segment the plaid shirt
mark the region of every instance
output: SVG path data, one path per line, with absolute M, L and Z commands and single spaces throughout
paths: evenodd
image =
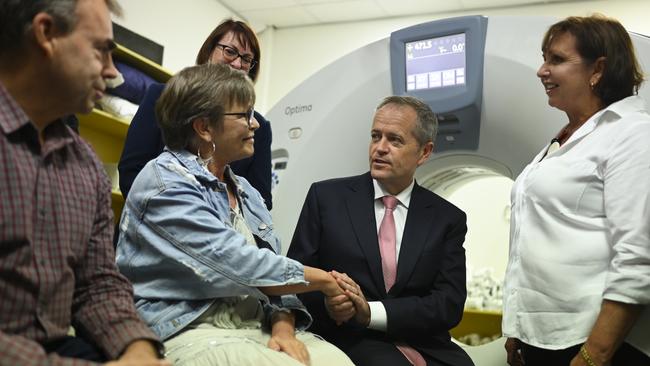
M 44 131 L 44 144 L 40 145 L 38 132 L 25 113 L 0 83 L 0 365 L 64 365 L 85 363 L 45 354 L 42 345 L 66 336 L 70 325 L 74 326 L 78 334 L 92 340 L 112 359 L 117 358 L 129 343 L 137 339 L 157 339 L 138 317 L 133 302 L 131 285 L 116 269 L 112 242 L 113 222 L 110 200 L 110 184 L 101 164 L 87 144 L 60 121 L 50 124 Z

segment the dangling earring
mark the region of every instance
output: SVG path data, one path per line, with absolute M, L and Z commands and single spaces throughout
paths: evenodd
M 197 150 L 197 155 L 198 159 L 197 160 L 198 162 L 202 167 L 207 169 L 208 164 L 212 161 L 215 150 L 216 152 L 216 147 L 214 142 L 211 142 L 212 148 L 212 150 L 208 157 L 204 159 L 205 158 L 201 157 L 200 150 L 200 146 Z

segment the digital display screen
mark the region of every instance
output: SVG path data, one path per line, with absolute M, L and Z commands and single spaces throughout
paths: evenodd
M 465 33 L 451 35 L 409 42 L 405 44 L 406 69 L 406 90 L 408 91 L 456 86 L 465 84 L 466 68 Z

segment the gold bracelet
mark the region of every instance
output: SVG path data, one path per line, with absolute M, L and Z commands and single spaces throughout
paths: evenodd
M 597 366 L 596 364 L 591 358 L 586 348 L 584 343 L 580 349 L 580 354 L 581 356 L 587 364 L 587 365 L 592 366 Z

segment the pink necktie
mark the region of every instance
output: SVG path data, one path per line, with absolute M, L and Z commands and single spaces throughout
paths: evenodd
M 397 204 L 397 198 L 393 196 L 385 196 L 381 198 L 385 208 L 385 212 L 379 230 L 379 242 L 383 275 L 386 292 L 388 292 L 395 282 L 396 276 L 396 230 L 393 212 Z
M 379 230 L 379 242 L 383 275 L 386 290 L 387 294 L 394 284 L 396 279 L 396 270 L 397 266 L 396 253 L 396 230 L 393 212 L 397 204 L 397 198 L 393 196 L 385 196 L 381 198 L 385 208 L 385 212 Z M 413 366 L 426 366 L 426 362 L 419 352 L 405 344 L 396 344 L 396 346 Z

